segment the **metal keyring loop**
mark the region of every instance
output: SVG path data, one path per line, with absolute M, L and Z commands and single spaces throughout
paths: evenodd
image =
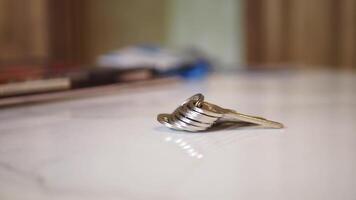
M 201 93 L 197 93 L 199 94 L 196 94 L 189 98 L 184 101 L 181 105 L 183 105 L 189 102 L 193 101 L 195 102 L 195 106 L 200 107 L 201 107 L 203 102 L 204 102 L 204 97 Z

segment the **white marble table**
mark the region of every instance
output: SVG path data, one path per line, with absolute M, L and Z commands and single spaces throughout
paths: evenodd
M 331 72 L 281 72 L 277 73 L 233 73 L 222 75 L 213 75 L 203 80 L 157 86 L 144 89 L 137 89 L 121 91 L 111 95 L 10 108 L 0 110 L 0 200 L 36 200 L 49 199 L 92 200 L 121 199 L 125 200 L 168 199 L 206 200 L 213 199 L 274 199 L 333 200 L 338 199 L 349 200 L 356 198 L 356 74 Z M 170 112 L 184 99 L 198 92 L 205 94 L 207 100 L 243 112 L 266 117 L 285 123 L 286 129 L 243 129 L 193 134 L 171 131 L 156 122 L 156 114 L 160 112 Z

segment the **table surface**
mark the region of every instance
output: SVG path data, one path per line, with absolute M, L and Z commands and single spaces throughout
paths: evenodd
M 214 74 L 202 80 L 196 81 L 179 82 L 146 88 L 129 89 L 95 97 L 10 108 L 0 110 L 0 200 L 27 199 L 86 199 L 116 199 L 130 200 L 143 199 L 275 199 L 324 199 L 356 199 L 356 75 L 351 73 L 322 71 L 324 72 L 308 72 L 244 73 Z M 280 129 L 242 128 L 203 133 L 187 133 L 170 130 L 164 127 L 156 121 L 156 114 L 170 112 L 185 99 L 196 93 L 203 93 L 207 101 L 248 114 L 259 115 L 284 123 L 286 128 Z

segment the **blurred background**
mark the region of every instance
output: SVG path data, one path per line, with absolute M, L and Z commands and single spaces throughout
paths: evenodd
M 356 56 L 356 4 L 354 0 L 312 0 L 271 0 L 267 1 L 259 0 L 153 0 L 149 1 L 141 0 L 60 0 L 0 0 L 0 66 L 6 66 L 16 64 L 46 64 L 50 63 L 63 64 L 95 64 L 99 55 L 130 45 L 143 44 L 153 44 L 171 48 L 196 48 L 202 50 L 217 63 L 216 68 L 222 69 L 245 68 L 279 68 L 292 67 L 315 68 L 355 68 Z
M 300 199 L 356 199 L 356 0 L 0 0 L 0 200 L 11 199 L 101 199 Z M 177 134 L 170 132 L 165 126 L 181 129 L 198 130 L 214 124 L 203 120 L 224 121 L 217 118 L 221 113 L 208 116 L 215 110 L 208 105 L 205 115 L 187 105 L 174 110 L 186 98 L 197 93 L 203 93 L 209 102 L 283 123 L 286 128 L 274 130 L 239 122 L 224 132 L 215 132 L 208 130 L 206 134 Z M 171 112 L 175 115 L 164 115 L 164 126 L 156 121 L 157 114 Z
M 356 2 L 352 0 L 268 0 L 153 0 L 60 0 L 0 0 L 0 98 L 67 90 L 127 82 L 148 80 L 165 77 L 201 78 L 211 71 L 222 71 L 260 69 L 333 69 L 352 70 L 356 68 Z

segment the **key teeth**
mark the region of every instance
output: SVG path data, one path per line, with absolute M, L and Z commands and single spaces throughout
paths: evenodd
M 278 124 L 273 128 L 280 129 L 285 128 L 285 126 L 281 123 L 275 122 Z

